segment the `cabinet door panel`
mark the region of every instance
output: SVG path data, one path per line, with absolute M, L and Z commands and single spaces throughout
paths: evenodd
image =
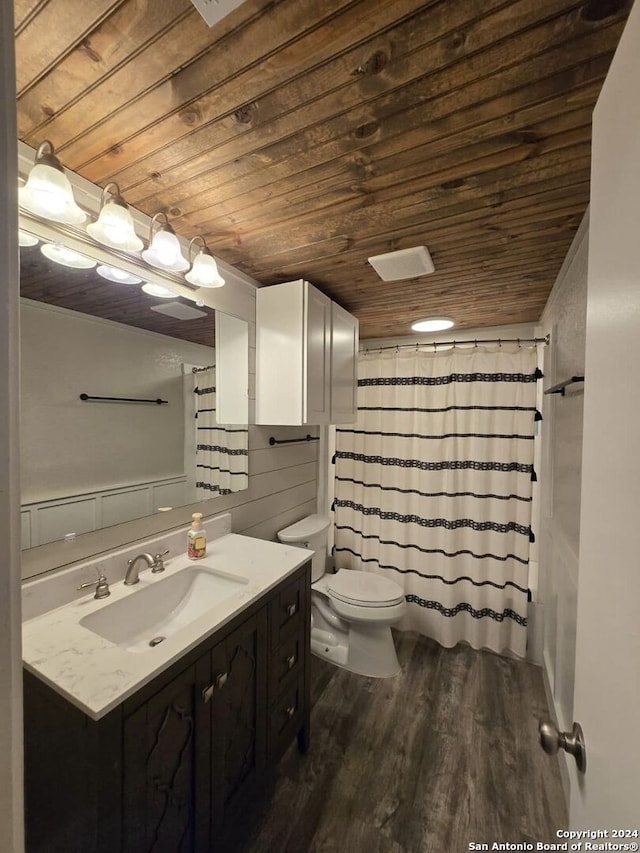
M 195 667 L 191 667 L 126 719 L 124 726 L 124 848 L 127 853 L 191 853 L 194 849 L 194 816 L 196 749 L 196 696 Z
M 358 333 L 359 328 L 357 319 L 335 303 L 332 303 L 331 350 L 331 424 L 352 423 L 357 420 L 357 357 L 359 340 Z
M 322 424 L 329 423 L 330 409 L 330 341 L 331 319 L 331 299 L 306 282 L 306 309 L 305 322 L 306 326 L 305 371 L 305 380 L 303 394 L 305 418 L 305 424 Z
M 218 804 L 212 827 L 214 834 L 241 796 L 263 772 L 266 762 L 266 724 L 264 710 L 266 703 L 266 614 L 264 609 L 229 635 L 220 645 L 224 651 L 224 670 L 212 672 L 214 688 L 211 705 L 212 771 L 212 789 L 213 801 Z

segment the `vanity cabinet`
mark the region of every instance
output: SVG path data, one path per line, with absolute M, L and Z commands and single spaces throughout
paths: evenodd
M 358 320 L 307 281 L 298 280 L 258 289 L 256 295 L 256 422 L 260 424 L 281 425 L 317 425 L 355 422 L 356 417 L 356 365 L 358 346 Z
M 25 671 L 25 756 L 27 853 L 198 853 L 231 850 L 238 829 L 246 829 L 252 805 L 281 754 L 297 733 L 299 749 L 306 751 L 309 741 L 309 712 L 310 563 L 305 564 L 262 598 L 99 721 L 92 720 L 32 675 Z

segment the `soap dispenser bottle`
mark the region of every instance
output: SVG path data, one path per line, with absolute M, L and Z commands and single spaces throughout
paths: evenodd
M 206 533 L 202 526 L 201 520 L 202 518 L 202 513 L 192 513 L 192 524 L 191 528 L 188 532 L 188 543 L 187 552 L 189 559 L 195 560 L 203 558 L 206 554 Z

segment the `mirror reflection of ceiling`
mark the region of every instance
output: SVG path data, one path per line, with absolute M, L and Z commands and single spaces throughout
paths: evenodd
M 96 268 L 87 270 L 70 268 L 54 262 L 44 256 L 39 245 L 20 248 L 21 272 L 21 296 L 30 299 L 184 340 L 213 347 L 215 338 L 215 310 L 207 306 L 198 306 L 198 310 L 204 312 L 207 316 L 189 320 L 180 320 L 160 314 L 150 308 L 176 301 L 194 308 L 194 303 L 176 296 L 171 300 L 156 298 L 143 292 L 139 285 L 120 284 L 106 280 L 96 273 Z

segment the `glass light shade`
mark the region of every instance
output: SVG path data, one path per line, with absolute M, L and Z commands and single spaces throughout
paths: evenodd
M 18 190 L 20 206 L 25 209 L 39 216 L 55 221 L 70 224 L 81 224 L 86 220 L 87 216 L 75 202 L 71 185 L 64 172 L 44 163 L 36 163 L 31 170 L 26 184 Z
M 160 298 L 175 298 L 176 294 L 163 286 L 148 282 L 141 287 L 143 291 L 148 294 Z
M 183 272 L 189 268 L 189 263 L 182 254 L 178 239 L 169 226 L 164 226 L 154 236 L 148 249 L 142 252 L 142 258 L 153 267 L 177 272 Z
M 23 247 L 34 246 L 38 244 L 39 242 L 38 238 L 22 230 L 19 230 L 19 246 Z
M 220 276 L 216 262 L 208 249 L 203 248 L 196 257 L 190 271 L 185 275 L 185 279 L 190 283 L 198 287 L 213 288 L 224 286 L 225 280 Z
M 80 269 L 91 269 L 95 267 L 97 262 L 84 256 L 79 254 L 63 245 L 59 244 L 46 243 L 41 246 L 41 252 L 49 259 L 57 263 L 71 268 Z
M 133 220 L 126 205 L 110 199 L 105 203 L 100 212 L 97 222 L 89 224 L 86 229 L 90 236 L 101 244 L 128 252 L 138 252 L 142 250 L 144 244 L 135 232 Z
M 451 318 L 445 317 L 433 317 L 417 321 L 412 324 L 411 329 L 417 332 L 434 332 L 443 331 L 453 327 L 455 323 Z
M 115 267 L 104 265 L 99 265 L 95 271 L 103 278 L 116 283 L 132 285 L 136 285 L 141 283 L 143 279 Z

